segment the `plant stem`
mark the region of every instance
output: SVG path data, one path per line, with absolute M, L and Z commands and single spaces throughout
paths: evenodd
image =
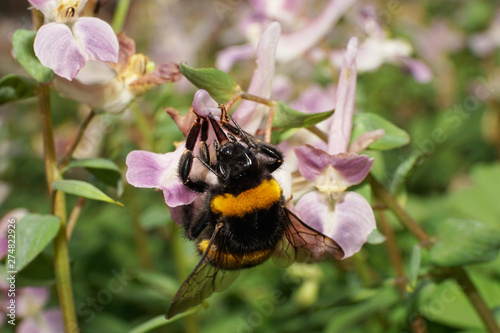
M 431 243 L 431 238 L 419 224 L 414 220 L 411 217 L 399 204 L 396 199 L 392 196 L 374 176 L 370 174 L 368 174 L 367 178 L 371 184 L 372 190 L 379 199 L 386 204 L 389 209 L 393 212 L 407 229 L 420 241 L 426 243 Z
M 396 272 L 397 280 L 397 284 L 401 297 L 405 292 L 405 275 L 401 253 L 397 244 L 394 232 L 391 227 L 385 215 L 385 211 L 378 211 L 377 213 L 378 221 L 381 227 L 382 232 L 386 238 L 386 242 L 385 243 L 390 260 Z
M 458 283 L 481 318 L 487 329 L 491 333 L 500 333 L 500 328 L 495 318 L 477 289 L 464 268 L 460 267 L 454 268 L 454 274 L 457 279 L 457 283 Z
M 240 96 L 242 95 L 238 94 L 234 96 L 225 104 L 227 110 L 229 110 L 234 104 L 235 103 L 242 97 Z
M 307 127 L 306 129 L 317 136 L 322 140 L 325 142 L 328 142 L 328 135 L 322 131 L 316 126 L 309 126 L 311 127 Z
M 274 117 L 275 112 L 275 108 L 274 106 L 270 108 L 267 118 L 266 123 L 266 125 L 264 139 L 265 142 L 270 143 L 271 141 L 272 129 L 272 125 Z
M 71 159 L 73 154 L 81 140 L 85 131 L 87 128 L 89 124 L 96 114 L 92 109 L 85 119 L 80 125 L 76 136 L 71 146 L 59 163 L 59 168 L 61 169 L 65 167 L 69 162 Z
M 48 190 L 52 200 L 52 214 L 60 218 L 61 222 L 61 226 L 57 235 L 54 240 L 54 254 L 55 274 L 58 294 L 61 310 L 63 314 L 64 324 L 66 332 L 79 332 L 78 327 L 73 299 L 68 249 L 66 237 L 66 209 L 65 194 L 60 191 L 52 192 L 52 182 L 61 178 L 57 166 L 55 155 L 54 140 L 53 136 L 49 89 L 45 84 L 39 84 L 39 98 L 41 117 L 41 123 L 44 147 L 44 154 L 45 170 Z
M 249 100 L 262 104 L 266 105 L 270 107 L 275 107 L 277 104 L 278 103 L 274 100 L 272 100 L 264 98 L 250 94 L 246 92 L 241 92 L 240 94 L 241 98 L 248 100 Z
M 80 214 L 83 206 L 86 200 L 85 198 L 81 197 L 79 197 L 77 202 L 71 213 L 67 223 L 66 232 L 66 238 L 68 243 L 71 238 L 72 233 Z
M 121 32 L 123 29 L 124 24 L 128 13 L 130 4 L 130 0 L 119 0 L 116 8 L 112 22 L 112 26 L 114 31 L 117 32 Z

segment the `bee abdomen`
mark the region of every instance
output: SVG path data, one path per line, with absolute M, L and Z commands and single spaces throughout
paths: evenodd
M 269 249 L 262 249 L 240 254 L 235 254 L 226 252 L 222 252 L 218 250 L 215 244 L 213 244 L 210 249 L 209 253 L 207 254 L 209 262 L 213 265 L 218 266 L 222 269 L 229 270 L 234 270 L 256 266 L 266 261 L 272 254 L 274 250 L 273 248 Z M 198 248 L 201 253 L 204 253 L 207 249 L 210 240 L 203 240 L 198 243 Z

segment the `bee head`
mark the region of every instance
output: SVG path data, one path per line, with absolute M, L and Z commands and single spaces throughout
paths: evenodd
M 239 142 L 233 142 L 229 141 L 221 145 L 217 155 L 219 170 L 226 182 L 226 183 L 254 176 L 258 171 L 258 162 L 254 154 L 250 149 Z

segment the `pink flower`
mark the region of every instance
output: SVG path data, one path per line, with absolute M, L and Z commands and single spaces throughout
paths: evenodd
M 347 187 L 358 184 L 366 177 L 373 163 L 373 159 L 367 156 L 349 152 L 349 142 L 351 134 L 356 84 L 356 67 L 357 39 L 352 38 L 347 46 L 336 92 L 336 105 L 330 129 L 327 151 L 308 145 L 304 145 L 294 149 L 298 160 L 299 171 L 304 177 L 315 185 L 316 190 L 303 195 L 296 204 L 297 213 L 308 225 L 335 240 L 343 250 L 346 258 L 359 251 L 361 247 L 366 241 L 369 233 L 376 228 L 374 215 L 370 205 L 360 194 L 353 192 L 346 192 Z M 384 135 L 383 131 L 369 134 L 370 140 Z M 366 147 L 361 142 L 360 147 Z
M 132 185 L 136 187 L 147 188 L 157 188 L 163 191 L 166 204 L 170 207 L 173 208 L 190 204 L 198 197 L 199 193 L 193 191 L 183 184 L 178 175 L 178 166 L 180 158 L 185 149 L 185 145 L 181 144 L 175 151 L 164 154 L 160 154 L 146 151 L 133 151 L 128 154 L 126 161 L 128 168 L 126 175 L 127 181 Z M 217 102 L 211 98 L 205 90 L 198 90 L 194 97 L 193 104 L 193 109 L 199 116 L 206 117 L 211 113 L 215 115 L 221 114 Z M 193 174 L 200 175 L 205 178 L 214 176 L 200 163 L 195 159 L 193 165 Z M 213 142 L 213 136 L 210 137 L 207 143 Z M 195 152 L 199 146 L 195 145 Z
M 280 36 L 281 30 L 279 23 L 273 21 L 265 30 L 262 34 L 257 47 L 257 54 L 256 59 L 257 67 L 252 76 L 250 84 L 247 90 L 248 93 L 264 98 L 269 98 L 271 94 L 273 80 L 275 69 L 275 58 L 276 50 Z M 262 120 L 267 113 L 269 107 L 252 101 L 243 100 L 238 108 L 233 115 L 236 121 L 250 133 L 254 134 L 259 127 Z
M 126 109 L 135 98 L 142 95 L 155 86 L 168 82 L 176 82 L 182 77 L 178 65 L 174 63 L 167 63 L 154 66 L 145 55 L 136 52 L 135 42 L 123 32 L 118 34 L 119 46 L 119 58 L 116 64 L 108 64 L 100 62 L 89 61 L 72 81 L 59 77 L 54 78 L 51 86 L 60 94 L 68 98 L 88 105 L 97 112 L 119 113 Z
M 29 0 L 32 5 L 43 13 L 45 18 L 45 24 L 38 30 L 34 44 L 34 52 L 43 65 L 50 68 L 58 75 L 71 81 L 88 60 L 94 60 L 117 63 L 118 57 L 118 51 L 119 47 L 117 38 L 111 27 L 105 22 L 97 18 L 78 16 L 88 0 Z

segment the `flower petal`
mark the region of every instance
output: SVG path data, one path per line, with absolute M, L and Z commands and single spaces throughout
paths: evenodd
M 81 44 L 85 56 L 85 60 L 97 60 L 114 63 L 118 62 L 119 43 L 116 35 L 110 25 L 101 19 L 90 17 L 82 17 L 73 25 L 72 29 L 75 36 Z
M 325 152 L 308 144 L 293 148 L 296 156 L 297 156 L 298 162 L 298 167 L 301 174 L 308 180 L 313 181 L 327 168 L 329 164 L 330 156 Z
M 403 57 L 402 60 L 403 64 L 407 70 L 411 73 L 415 80 L 419 83 L 427 83 L 431 81 L 433 77 L 433 74 L 429 67 L 421 61 L 408 57 Z
M 370 145 L 374 142 L 381 138 L 385 136 L 385 130 L 381 129 L 377 129 L 377 130 L 366 132 L 361 135 L 355 139 L 353 141 L 350 145 L 349 148 L 349 152 L 355 153 L 358 154 L 360 153 Z
M 58 309 L 50 309 L 45 311 L 40 315 L 36 317 L 30 317 L 25 319 L 19 323 L 19 326 L 16 332 L 19 333 L 60 333 L 64 332 L 64 326 L 62 312 Z
M 33 316 L 40 312 L 48 301 L 49 300 L 50 292 L 48 288 L 44 287 L 25 287 L 19 289 L 18 294 L 16 298 L 16 303 L 17 315 L 20 317 L 26 317 Z
M 37 57 L 43 65 L 52 69 L 56 74 L 71 81 L 85 63 L 85 56 L 83 55 L 79 45 L 73 36 L 69 27 L 63 24 L 53 23 L 43 25 L 38 31 L 34 43 L 34 50 Z
M 185 114 L 181 115 L 177 109 L 170 107 L 168 108 L 164 108 L 165 112 L 169 115 L 176 124 L 179 129 L 180 129 L 186 138 L 188 134 L 191 129 L 194 122 L 196 118 L 196 114 L 190 110 Z
M 333 206 L 320 192 L 314 191 L 308 193 L 300 198 L 296 206 L 297 213 L 306 224 L 336 241 L 344 252 L 346 258 L 351 256 L 360 250 L 362 246 L 367 240 L 368 236 L 376 226 L 374 215 L 370 205 L 363 196 L 354 192 L 344 192 L 340 199 Z
M 206 90 L 200 89 L 195 94 L 193 100 L 192 106 L 195 113 L 201 117 L 207 117 L 211 114 L 216 116 L 220 116 L 220 111 L 218 103 L 212 98 Z
M 168 169 L 176 168 L 178 162 L 178 158 L 175 158 L 175 152 L 164 154 L 160 154 L 144 151 L 132 151 L 127 155 L 126 162 L 128 169 L 126 175 L 127 181 L 132 185 L 136 187 L 147 188 L 160 188 L 162 178 L 164 178 L 166 173 L 168 173 Z
M 324 195 L 317 191 L 312 191 L 307 193 L 300 198 L 295 206 L 296 213 L 302 220 L 305 223 L 312 228 L 318 231 L 318 232 L 325 233 L 327 222 L 335 218 L 334 211 L 329 209 L 329 206 Z
M 316 19 L 312 21 L 306 26 L 300 30 L 291 34 L 283 35 L 278 45 L 276 54 L 276 58 L 281 61 L 288 61 L 296 57 L 305 52 L 318 43 L 318 41 L 330 31 L 331 31 L 332 27 L 354 2 L 354 0 L 332 0 L 323 10 L 321 14 Z
M 328 149 L 328 153 L 333 154 L 339 153 L 348 151 L 347 150 L 350 139 L 352 127 L 352 121 L 354 110 L 354 103 L 356 87 L 356 68 L 357 38 L 351 38 L 349 42 L 344 56 L 344 60 L 340 74 L 336 94 L 336 107 L 329 133 Z
M 198 194 L 182 184 L 178 176 L 178 166 L 180 158 L 185 149 L 185 145 L 181 145 L 173 152 L 165 154 L 160 154 L 144 151 L 133 151 L 128 154 L 126 161 L 128 168 L 126 175 L 127 180 L 132 186 L 147 188 L 157 188 L 163 190 L 166 204 L 171 207 L 189 204 L 195 199 Z
M 35 8 L 42 12 L 44 16 L 46 21 L 50 21 L 51 22 L 55 20 L 56 18 L 57 8 L 60 4 L 60 0 L 28 0 Z
M 358 155 L 354 153 L 343 153 L 330 156 L 329 160 L 329 164 L 333 167 L 342 178 L 341 180 L 343 184 L 347 187 L 358 184 L 363 181 L 373 165 L 374 159 L 369 157 L 365 155 Z
M 228 47 L 224 49 L 217 53 L 216 58 L 216 68 L 228 73 L 232 68 L 234 64 L 239 61 L 251 59 L 255 54 L 255 47 L 251 44 L 242 44 L 244 45 L 232 46 Z
M 248 93 L 254 95 L 264 98 L 269 98 L 272 90 L 272 85 L 275 69 L 275 59 L 276 49 L 281 31 L 280 23 L 272 22 L 263 33 L 257 47 L 257 51 L 256 58 L 257 68 L 254 72 L 249 86 L 247 90 Z M 235 119 L 240 125 L 244 129 L 251 134 L 255 133 L 259 126 L 268 108 L 267 106 L 253 102 L 254 101 L 243 100 L 238 108 L 233 115 Z
M 329 236 L 336 241 L 343 250 L 345 254 L 344 258 L 350 257 L 361 249 L 362 245 L 367 241 L 368 236 L 376 227 L 375 218 L 371 207 L 364 197 L 355 192 L 344 192 L 343 198 L 335 204 L 335 223 L 326 228 L 325 234 Z
M 182 206 L 193 202 L 195 198 L 200 194 L 191 190 L 187 187 L 179 180 L 179 181 L 168 184 L 168 187 L 165 187 L 163 192 L 164 194 L 164 198 L 166 203 L 169 207 L 173 207 Z

